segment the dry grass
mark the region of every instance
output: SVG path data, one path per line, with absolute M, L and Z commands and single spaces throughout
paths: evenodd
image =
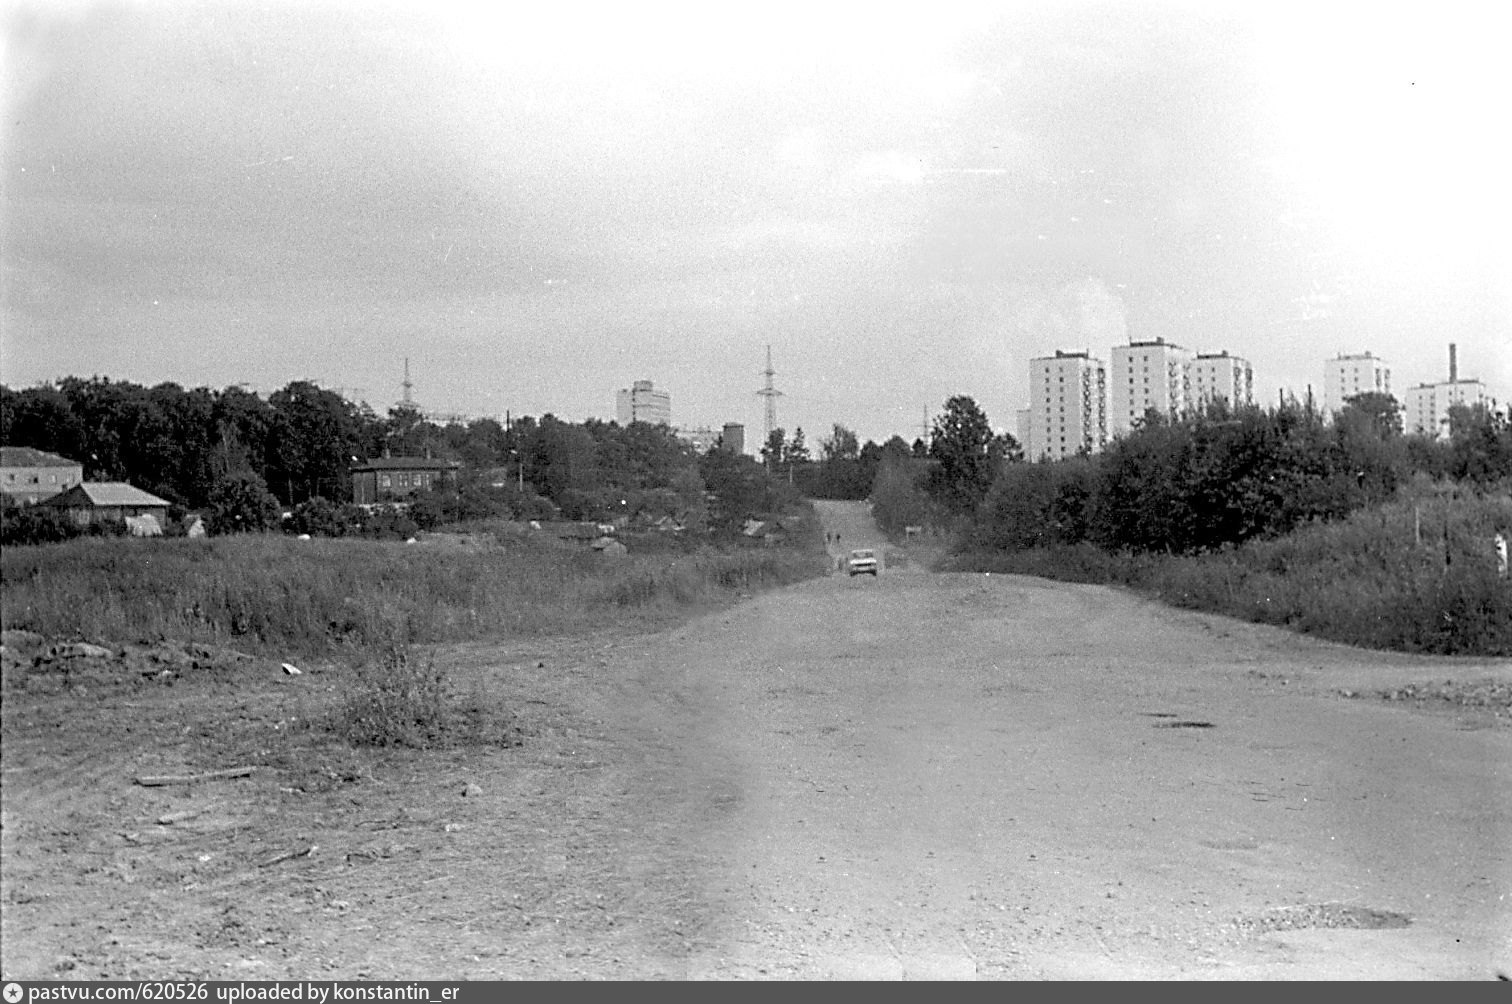
M 648 624 L 730 601 L 743 593 L 799 581 L 823 573 L 823 559 L 804 548 L 631 555 L 613 559 L 548 543 L 517 542 L 479 548 L 448 548 L 357 540 L 307 540 L 251 535 L 203 540 L 80 540 L 52 546 L 6 548 L 0 559 L 0 612 L 7 628 L 27 629 L 49 637 L 125 640 L 172 638 L 271 652 L 380 651 L 393 642 L 412 644 L 582 633 L 609 623 Z

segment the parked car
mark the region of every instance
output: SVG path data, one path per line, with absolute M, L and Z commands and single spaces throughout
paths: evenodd
M 873 549 L 859 549 L 851 551 L 848 561 L 848 574 L 852 577 L 862 574 L 870 574 L 874 577 L 878 575 L 878 560 Z

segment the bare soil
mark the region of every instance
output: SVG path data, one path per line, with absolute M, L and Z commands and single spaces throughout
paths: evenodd
M 887 547 L 880 577 L 834 575 L 758 597 L 667 631 L 440 648 L 459 706 L 506 711 L 496 744 L 436 751 L 350 749 L 323 726 L 351 672 L 330 664 L 287 675 L 275 661 L 164 643 L 85 653 L 6 633 L 0 838 L 0 972 L 9 978 L 1178 978 L 1492 978 L 1512 971 L 1512 662 L 1410 657 L 1350 649 L 1228 619 L 1163 608 L 1114 590 L 1011 576 L 925 573 L 918 552 Z M 820 504 L 839 553 L 884 543 L 860 504 Z M 145 787 L 134 779 L 239 768 L 257 766 L 251 776 Z

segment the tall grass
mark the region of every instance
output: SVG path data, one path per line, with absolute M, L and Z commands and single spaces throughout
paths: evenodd
M 241 536 L 209 539 L 89 540 L 50 546 L 6 548 L 0 560 L 0 616 L 6 628 L 22 628 L 47 635 L 101 639 L 176 638 L 268 651 L 307 652 L 350 647 L 377 649 L 395 642 L 424 643 L 581 632 L 611 621 L 643 621 L 690 608 L 722 603 L 744 592 L 796 582 L 824 573 L 824 559 L 807 550 L 789 548 L 623 556 L 617 559 L 546 543 L 518 542 L 490 548 L 449 548 L 347 539 L 298 540 L 276 536 Z
M 1127 584 L 1175 605 L 1285 626 L 1333 640 L 1368 648 L 1455 655 L 1512 656 L 1512 580 L 1498 577 L 1492 542 L 1497 531 L 1512 536 L 1512 497 L 1419 486 L 1391 502 L 1331 523 L 1314 523 L 1280 538 L 1198 555 L 1178 556 L 1111 554 L 1088 545 L 1014 552 L 970 552 L 954 557 L 951 568 L 1004 571 L 1077 581 Z

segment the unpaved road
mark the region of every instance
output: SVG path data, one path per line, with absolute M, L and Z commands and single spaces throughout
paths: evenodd
M 152 758 L 191 709 L 231 704 L 223 687 L 131 696 L 134 736 L 105 741 L 112 702 L 6 696 L 4 975 L 267 977 L 1118 978 L 1488 978 L 1512 973 L 1512 727 L 1485 712 L 1426 712 L 1339 694 L 1436 679 L 1512 678 L 1510 664 L 1367 654 L 1225 619 L 1169 610 L 1112 590 L 1000 575 L 931 575 L 898 561 L 878 578 L 836 575 L 772 593 L 659 635 L 518 647 L 466 647 L 442 653 L 456 676 L 522 708 L 533 737 L 519 749 L 376 755 L 320 786 L 295 785 L 289 770 L 194 793 L 123 786 L 131 769 L 226 765 L 189 746 L 180 765 Z M 242 729 L 278 729 L 318 673 L 240 697 Z M 859 504 L 820 504 L 840 550 L 882 543 Z M 200 830 L 143 824 L 185 804 L 204 813 Z M 268 868 L 247 862 L 308 841 L 321 852 Z M 241 739 L 243 760 L 264 740 Z

